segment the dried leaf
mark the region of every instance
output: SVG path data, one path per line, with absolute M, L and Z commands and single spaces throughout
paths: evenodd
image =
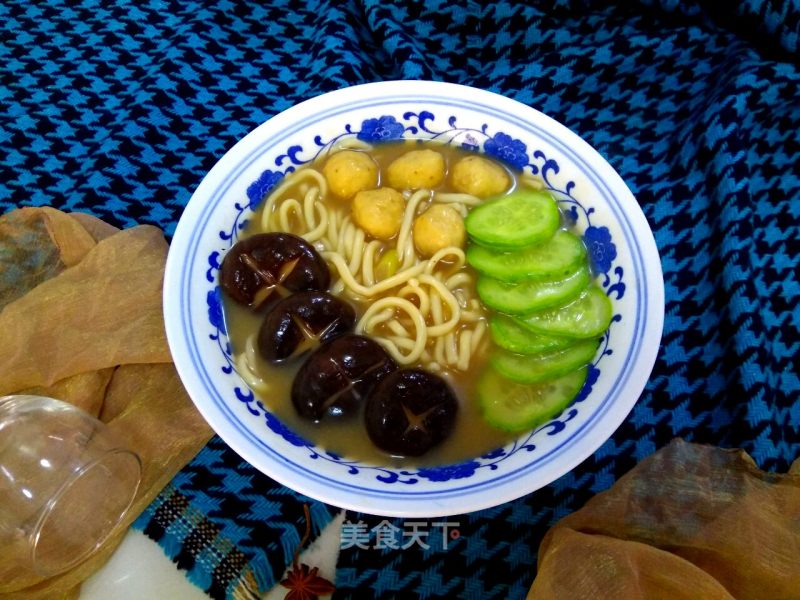
M 591 499 L 582 509 L 562 519 L 545 536 L 539 552 L 539 572 L 528 597 L 539 599 L 598 597 L 631 598 L 658 597 L 656 590 L 669 590 L 673 597 L 727 598 L 726 593 L 738 600 L 783 599 L 797 598 L 800 582 L 800 479 L 795 464 L 789 474 L 782 475 L 760 471 L 746 453 L 676 440 L 636 466 L 607 491 Z

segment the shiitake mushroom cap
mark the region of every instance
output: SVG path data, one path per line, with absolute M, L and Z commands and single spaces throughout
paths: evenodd
M 458 410 L 458 402 L 455 394 L 449 385 L 442 377 L 421 369 L 404 368 L 393 372 L 386 377 L 372 390 L 365 407 L 365 423 L 368 435 L 376 446 L 391 454 L 405 456 L 420 456 L 445 440 L 451 433 L 454 427 Z
M 296 293 L 282 299 L 272 306 L 263 321 L 257 337 L 257 347 L 262 357 L 268 361 L 278 363 L 294 358 L 318 347 L 325 342 L 351 331 L 355 323 L 355 310 L 350 304 L 326 292 L 312 291 L 305 291 Z
M 328 417 L 342 418 L 357 414 L 371 391 L 380 381 L 397 368 L 396 363 L 378 343 L 367 337 L 348 333 L 322 345 L 309 356 L 296 374 L 291 390 L 291 401 L 300 416 L 315 421 Z
M 223 290 L 238 303 L 257 308 L 267 299 L 286 296 L 292 292 L 308 290 L 326 290 L 330 283 L 330 272 L 326 263 L 312 245 L 301 238 L 290 233 L 272 232 L 254 235 L 238 242 L 227 252 L 220 268 L 220 283 Z

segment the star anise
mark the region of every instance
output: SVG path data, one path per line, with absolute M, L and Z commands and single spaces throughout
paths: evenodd
M 320 595 L 329 595 L 334 591 L 335 587 L 331 582 L 324 578 L 319 576 L 317 567 L 310 568 L 305 564 L 294 564 L 292 569 L 288 574 L 287 578 L 281 581 L 282 585 L 290 590 L 285 597 L 288 600 L 317 600 Z
M 308 504 L 304 504 L 304 510 L 306 522 L 306 531 L 295 551 L 292 563 L 292 568 L 285 579 L 279 583 L 290 590 L 285 597 L 286 600 L 318 600 L 319 595 L 331 595 L 336 587 L 328 580 L 318 575 L 318 567 L 311 568 L 303 563 L 298 563 L 298 558 L 301 550 L 310 537 L 311 529 L 311 522 Z

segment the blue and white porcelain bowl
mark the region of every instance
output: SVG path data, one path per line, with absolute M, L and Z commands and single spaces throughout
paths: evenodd
M 592 147 L 562 125 L 530 107 L 490 92 L 444 83 L 416 81 L 396 81 L 355 86 L 313 98 L 283 112 L 256 128 L 224 155 L 197 188 L 177 226 L 167 263 L 164 288 L 164 312 L 169 343 L 178 372 L 194 403 L 216 432 L 248 462 L 287 487 L 333 505 L 386 516 L 431 517 L 463 513 L 498 505 L 541 488 L 578 465 L 608 439 L 631 410 L 645 386 L 656 357 L 662 329 L 664 300 L 661 266 L 653 236 L 637 201 L 616 172 Z M 585 390 L 560 416 L 502 448 L 461 463 L 433 468 L 403 469 L 349 460 L 320 448 L 291 431 L 262 404 L 234 370 L 221 310 L 218 271 L 224 253 L 233 245 L 257 202 L 286 174 L 310 162 L 333 143 L 349 136 L 371 142 L 420 137 L 479 150 L 542 178 L 584 237 L 601 285 L 612 300 L 615 316 L 595 358 Z

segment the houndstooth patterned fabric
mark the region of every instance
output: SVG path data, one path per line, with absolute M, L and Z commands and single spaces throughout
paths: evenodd
M 138 3 L 9 1 L 0 5 L 0 73 L 0 211 L 33 204 L 87 211 L 120 226 L 149 222 L 171 233 L 194 188 L 223 152 L 258 124 L 298 101 L 347 85 L 388 79 L 415 78 L 450 81 L 496 91 L 545 112 L 578 133 L 604 155 L 632 189 L 652 226 L 662 258 L 666 291 L 666 318 L 660 355 L 642 398 L 617 432 L 585 463 L 541 491 L 495 509 L 448 519 L 458 523 L 459 537 L 449 543 L 401 550 L 349 547 L 341 550 L 336 597 L 358 597 L 366 588 L 384 596 L 515 598 L 524 596 L 534 576 L 537 547 L 546 529 L 674 437 L 747 450 L 764 469 L 783 470 L 800 452 L 800 383 L 798 373 L 800 173 L 800 8 L 793 0 L 719 3 L 708 0 L 561 0 L 554 2 L 344 2 L 146 1 Z M 349 513 L 348 522 L 363 522 L 371 532 L 383 520 Z M 398 529 L 407 529 L 403 520 L 389 520 Z

